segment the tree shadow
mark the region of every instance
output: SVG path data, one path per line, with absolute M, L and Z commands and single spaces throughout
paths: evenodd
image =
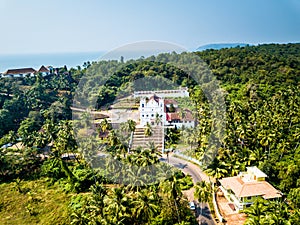
M 176 167 L 182 169 L 186 168 L 188 165 L 186 164 L 181 163 L 177 163 L 173 165 Z
M 202 221 L 201 225 L 208 225 L 212 223 L 208 223 L 207 219 L 212 221 L 213 219 L 211 215 L 211 213 L 208 207 L 209 206 L 204 206 L 202 209 L 202 215 L 201 212 L 201 204 L 198 204 L 196 210 L 196 217 L 199 218 L 200 221 Z

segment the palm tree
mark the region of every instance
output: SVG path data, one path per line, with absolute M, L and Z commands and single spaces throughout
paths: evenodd
M 128 126 L 129 130 L 129 131 L 134 132 L 136 128 L 136 122 L 130 119 L 128 120 L 127 121 Z
M 152 134 L 152 129 L 151 125 L 147 122 L 144 132 L 145 136 L 151 136 Z
M 149 152 L 153 153 L 157 152 L 158 147 L 154 145 L 156 144 L 152 141 L 148 143 L 147 144 L 147 148 L 151 151 Z
M 156 112 L 155 118 L 155 122 L 157 125 L 161 124 L 162 120 L 162 115 L 160 115 L 157 113 Z
M 111 130 L 109 133 L 107 141 L 108 141 L 108 143 L 111 147 L 115 147 L 119 144 L 119 140 L 114 130 Z
M 128 133 L 128 132 L 132 132 L 134 131 L 136 126 L 136 122 L 132 120 L 127 120 L 127 121 L 120 124 L 120 128 L 123 132 Z
M 131 218 L 130 205 L 130 199 L 126 194 L 124 191 L 124 188 L 113 188 L 110 195 L 106 197 L 105 201 L 106 205 L 105 209 L 104 210 L 105 214 L 109 220 L 112 224 L 126 224 L 126 222 L 125 221 Z M 121 221 L 123 223 L 118 223 Z
M 9 141 L 9 143 L 16 143 L 16 145 L 14 146 L 16 146 L 18 150 L 20 150 L 17 143 L 18 139 L 18 135 L 13 131 L 9 131 L 9 134 L 8 132 L 7 137 Z
M 180 184 L 180 182 L 176 177 L 174 174 L 173 176 L 166 181 L 167 182 L 161 183 L 162 187 L 164 193 L 166 193 L 171 197 L 169 198 L 173 199 L 177 215 L 178 222 L 181 222 L 179 213 L 178 208 L 179 199 L 182 195 Z
M 99 129 L 100 127 L 100 132 L 103 133 L 104 133 L 108 130 L 110 126 L 107 120 L 108 119 L 105 119 L 100 122 L 100 126 Z
M 122 142 L 125 142 L 128 147 L 127 151 L 129 152 L 131 145 L 130 147 L 132 140 L 134 130 L 135 132 L 136 126 L 136 122 L 130 119 L 123 123 L 121 123 L 120 130 L 119 138 L 120 138 Z
M 156 202 L 155 194 L 146 189 L 139 192 L 137 193 L 137 197 L 133 202 L 134 206 L 134 212 L 136 220 L 140 222 L 138 223 L 146 223 L 151 220 L 150 219 L 155 217 L 158 212 L 159 209 L 158 202 Z
M 142 169 L 142 167 L 138 167 L 137 165 L 133 165 L 133 166 L 128 167 L 126 171 L 127 175 L 125 179 L 125 182 L 128 183 L 127 187 L 127 190 L 133 191 L 134 189 L 138 194 L 141 188 L 141 187 L 145 185 L 144 180 L 145 182 L 145 174 L 143 174 L 141 173 Z
M 60 121 L 60 123 L 58 127 L 57 138 L 54 140 L 53 147 L 55 154 L 60 160 L 61 166 L 63 170 L 69 179 L 72 183 L 73 184 L 76 179 L 76 178 L 69 168 L 65 161 L 61 159 L 61 155 L 64 153 L 73 153 L 76 159 L 77 159 L 74 153 L 74 152 L 77 147 L 76 140 L 75 141 L 73 130 L 69 121 Z
M 92 203 L 94 210 L 96 207 L 97 213 L 97 214 L 99 213 L 103 219 L 104 215 L 104 210 L 105 204 L 104 200 L 108 193 L 107 189 L 102 185 L 104 184 L 99 184 L 97 181 L 92 187 L 91 185 L 91 190 L 93 194 L 92 196 L 91 205 Z
M 266 202 L 263 199 L 259 198 L 258 198 L 251 207 L 245 209 L 242 211 L 248 215 L 247 221 L 246 219 L 245 225 L 253 225 L 270 224 L 269 221 L 265 216 L 266 212 L 268 211 L 268 207 Z
M 226 168 L 226 164 L 225 162 L 221 162 L 218 158 L 217 156 L 213 161 L 205 170 L 206 173 L 210 176 L 217 180 L 224 177 L 228 174 L 228 172 Z
M 211 196 L 211 188 L 210 184 L 204 181 L 200 181 L 202 182 L 197 182 L 194 188 L 195 188 L 195 190 L 194 195 L 196 199 L 200 202 L 201 202 L 201 214 L 199 215 L 202 215 L 203 208 L 204 202 L 208 202 Z
M 193 147 L 198 141 L 199 137 L 197 133 L 197 130 L 195 129 L 184 129 L 182 132 L 182 136 L 183 142 L 189 145 L 190 145 L 190 149 L 191 151 Z
M 267 216 L 270 221 L 272 221 L 272 224 L 277 225 L 289 225 L 291 224 L 289 220 L 291 215 L 290 209 L 289 208 L 287 204 L 283 201 L 272 201 L 269 206 L 270 210 L 270 212 L 267 212 L 266 216 Z

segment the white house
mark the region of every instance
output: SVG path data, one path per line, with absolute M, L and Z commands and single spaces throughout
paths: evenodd
M 140 105 L 139 109 L 140 115 L 140 123 L 143 127 L 148 123 L 151 125 L 156 125 L 160 124 L 166 126 L 175 126 L 178 128 L 186 127 L 190 128 L 195 126 L 195 121 L 190 110 L 184 109 L 186 110 L 181 110 L 178 108 L 178 104 L 175 100 L 171 99 L 165 99 L 158 96 L 154 94 L 150 98 L 142 97 L 140 101 Z

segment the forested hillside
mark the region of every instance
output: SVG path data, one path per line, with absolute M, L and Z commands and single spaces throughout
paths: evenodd
M 34 77 L 0 78 L 0 145 L 22 143 L 22 145 L 0 149 L 0 175 L 1 189 L 7 189 L 7 185 L 13 184 L 18 194 L 28 195 L 25 181 L 39 179 L 39 183 L 60 186 L 62 190 L 73 195 L 72 199 L 68 194 L 70 218 L 73 224 L 83 224 L 89 222 L 105 224 L 137 224 L 139 220 L 146 224 L 174 224 L 182 221 L 193 222 L 191 214 L 186 209 L 181 190 L 188 183 L 183 174 L 177 174 L 159 184 L 150 186 L 142 185 L 142 191 L 129 185 L 119 186 L 112 180 L 106 179 L 102 171 L 94 172 L 82 154 L 85 150 L 83 146 L 78 146 L 72 129 L 74 124 L 70 107 L 73 102 L 76 107 L 108 108 L 116 98 L 124 96 L 134 90 L 169 88 L 180 86 L 189 88 L 195 116 L 199 120 L 196 129 L 182 131 L 187 143 L 195 145 L 190 155 L 200 160 L 205 158 L 212 126 L 214 122 L 209 101 L 210 95 L 197 84 L 206 80 L 213 81 L 217 80 L 224 91 L 224 100 L 226 111 L 224 134 L 217 149 L 218 154 L 204 170 L 217 180 L 223 177 L 235 175 L 245 170 L 247 166 L 257 166 L 267 174 L 270 182 L 284 193 L 285 202 L 271 203 L 259 202 L 252 207 L 254 212 L 249 212 L 249 222 L 251 218 L 259 224 L 263 220 L 270 221 L 274 224 L 300 224 L 300 48 L 300 44 L 267 44 L 269 45 L 251 46 L 180 54 L 170 53 L 125 62 L 116 60 L 85 63 L 83 67 L 69 69 L 60 67 L 59 73 L 44 77 L 40 75 Z M 157 154 L 153 146 L 143 150 L 137 150 L 133 155 L 126 155 L 126 149 L 111 131 L 105 144 L 107 152 L 114 157 L 130 164 L 142 167 L 157 163 Z M 78 159 L 74 161 L 66 161 L 61 158 L 62 153 L 78 153 Z M 0 215 L 9 208 L 7 199 L 0 196 Z M 187 73 L 189 69 L 200 74 L 196 78 Z M 146 77 L 142 87 L 133 82 Z M 44 153 L 47 148 L 48 158 L 35 157 Z M 259 219 L 255 213 L 254 207 L 261 210 Z M 164 209 L 177 206 L 177 210 L 170 212 Z M 28 216 L 39 216 L 39 212 L 33 215 L 28 208 Z M 141 204 L 147 205 L 144 211 L 138 208 Z M 108 125 L 103 124 L 102 129 L 111 129 Z M 35 202 L 30 205 L 37 207 L 39 203 Z M 188 68 L 177 66 L 186 64 Z M 215 75 L 211 79 L 208 74 Z M 95 185 L 95 178 L 99 181 Z

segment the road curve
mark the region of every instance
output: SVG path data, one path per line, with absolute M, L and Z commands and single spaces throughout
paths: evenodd
M 182 159 L 178 158 L 175 157 L 170 154 L 168 160 L 167 157 L 162 157 L 160 160 L 168 163 L 181 170 L 186 174 L 188 174 L 192 177 L 194 184 L 203 180 L 209 182 L 209 178 L 208 177 L 199 167 L 194 164 Z M 201 214 L 201 208 L 202 204 L 199 204 L 194 198 L 194 189 L 192 189 L 192 193 L 189 193 L 189 199 L 194 201 L 195 203 L 196 201 L 197 208 L 196 213 L 196 217 L 199 224 L 214 225 L 216 224 L 211 214 L 208 204 L 204 203 L 203 205 L 202 212 L 202 217 Z

